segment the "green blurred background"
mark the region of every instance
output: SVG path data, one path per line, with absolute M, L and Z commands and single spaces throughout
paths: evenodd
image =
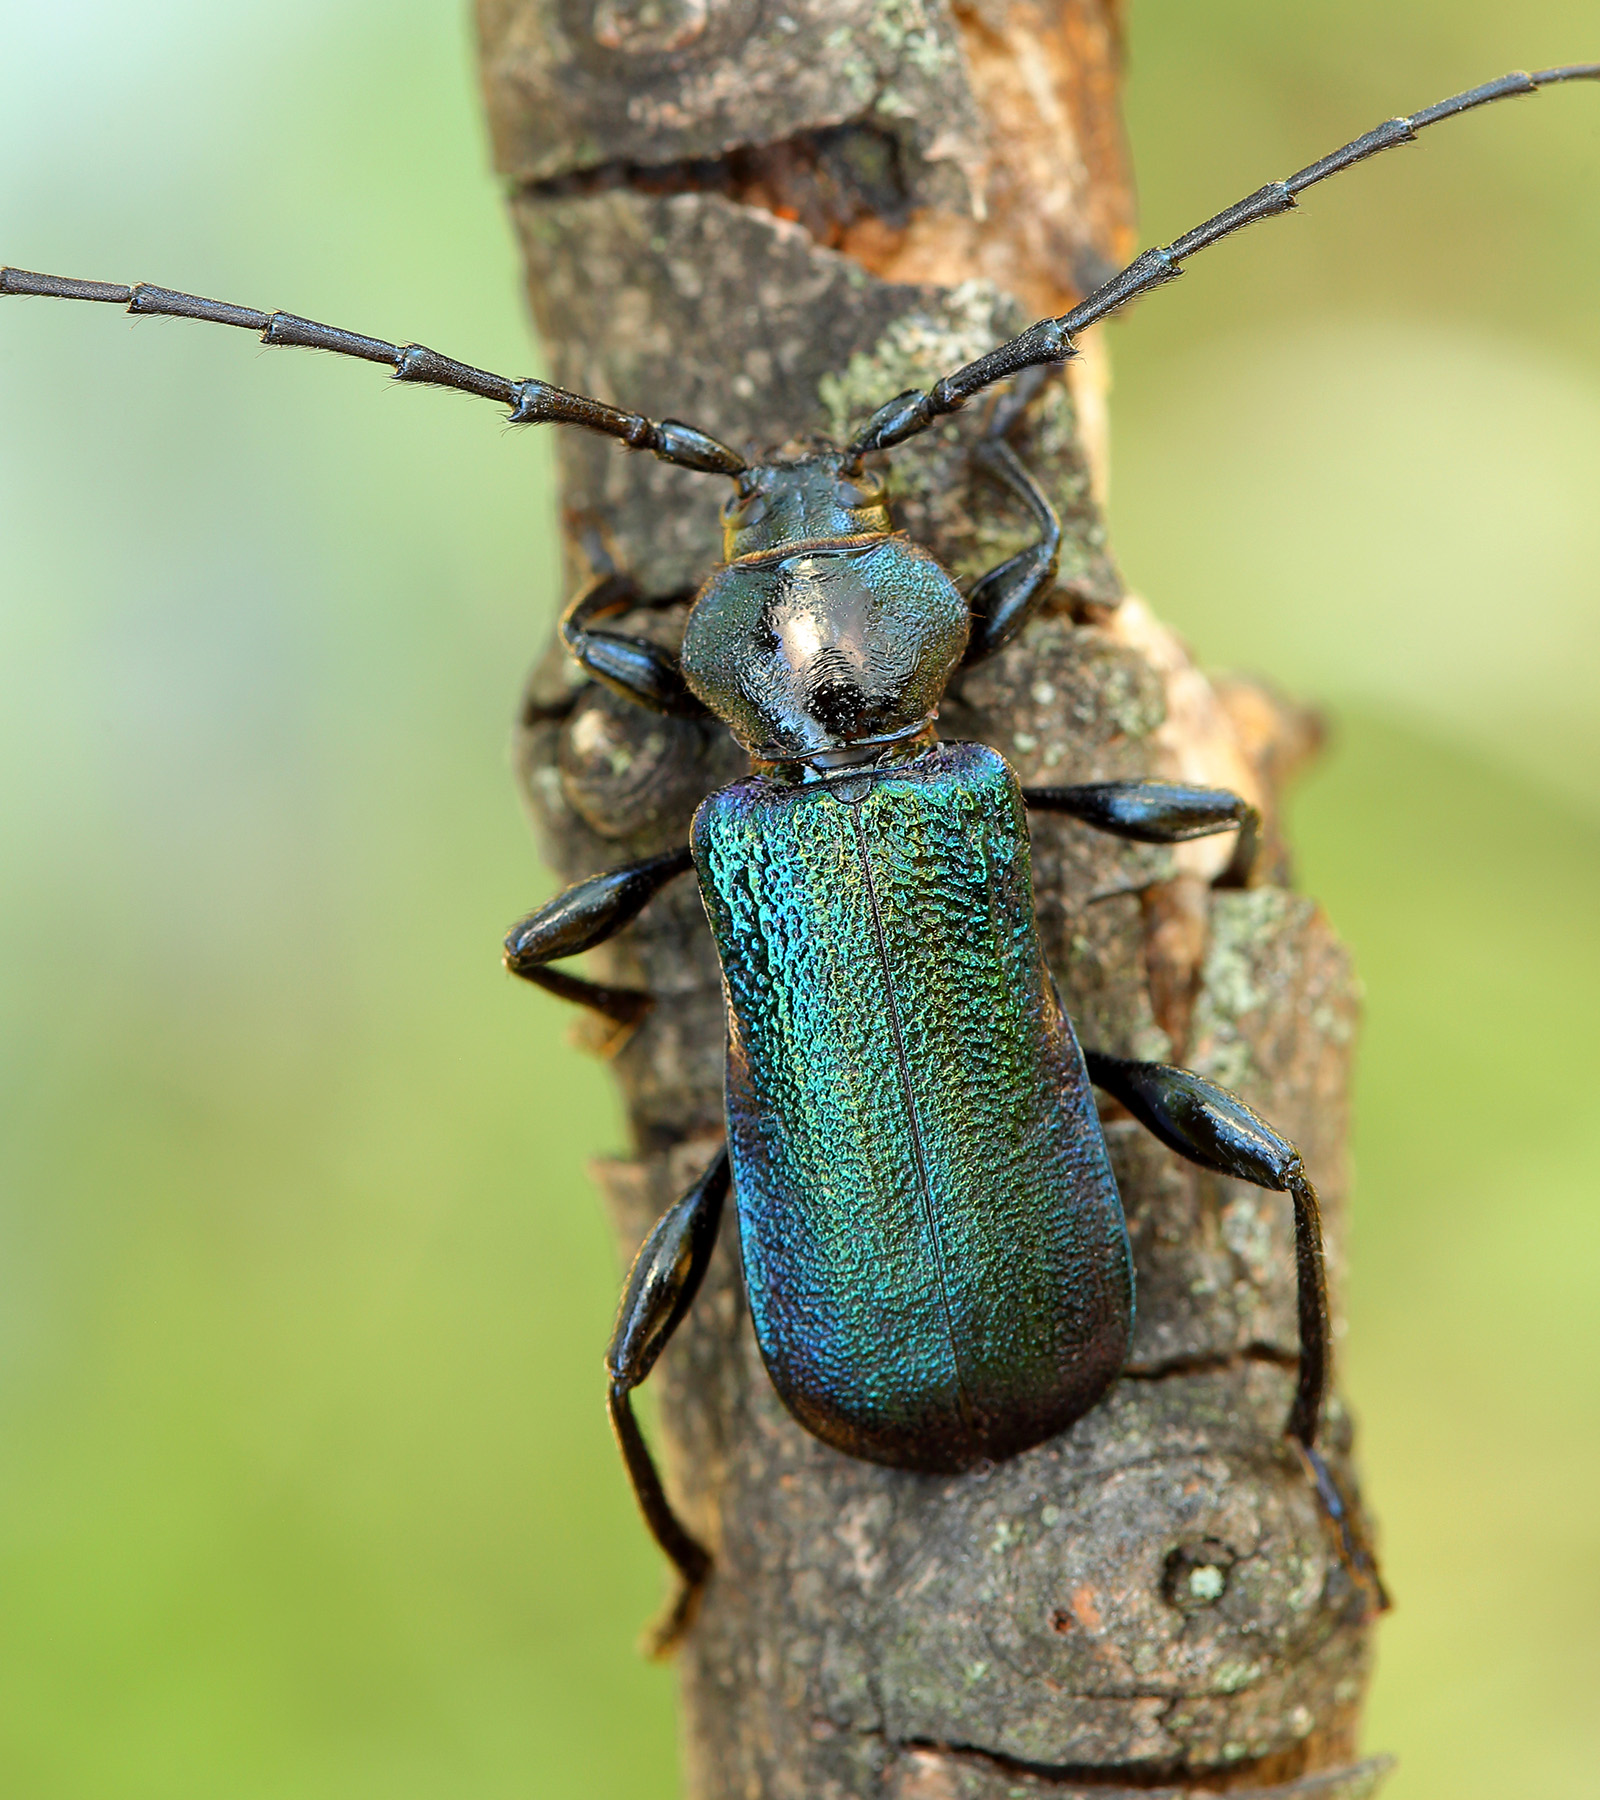
M 669 1796 L 675 1789 L 671 1678 L 631 1651 L 661 1580 L 606 1436 L 599 1367 L 618 1277 L 583 1163 L 621 1140 L 604 1072 L 565 1050 L 561 1009 L 501 976 L 498 933 L 549 888 L 508 779 L 507 719 L 556 600 L 548 444 L 465 399 L 387 389 L 371 368 L 261 352 L 239 335 L 95 310 L 8 302 L 0 323 L 0 1793 L 17 1798 Z M 1384 1625 L 1368 1739 L 1403 1756 L 1393 1800 L 1590 1796 L 1600 1789 L 1600 1048 L 1600 90 L 1570 88 L 1447 125 L 1218 252 L 1115 331 L 1115 534 L 1125 568 L 1211 663 L 1258 669 L 1332 709 L 1336 740 L 1295 807 L 1303 876 L 1354 946 L 1367 984 L 1346 1371 L 1399 1608 Z M 535 366 L 456 0 L 5 1 L 0 30 L 0 258 L 42 269 L 182 286 L 424 342 L 513 373 Z M 1507 69 L 1600 55 L 1594 2 L 1135 0 L 1129 108 L 1147 236 L 1164 237 L 1371 124 Z

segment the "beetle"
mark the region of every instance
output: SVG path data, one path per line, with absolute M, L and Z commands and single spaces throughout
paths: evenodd
M 668 883 L 695 867 L 722 960 L 729 1015 L 728 1146 L 649 1235 L 630 1274 L 608 1360 L 611 1416 L 647 1523 L 684 1578 L 675 1625 L 687 1622 L 710 1560 L 673 1514 L 632 1414 L 631 1397 L 694 1300 L 730 1188 L 739 1210 L 751 1317 L 776 1390 L 803 1425 L 842 1452 L 902 1468 L 957 1471 L 1016 1453 L 1064 1429 L 1095 1403 L 1123 1364 L 1134 1299 L 1126 1233 L 1090 1089 L 1097 1084 L 1189 1160 L 1291 1195 L 1296 1225 L 1301 1367 L 1285 1433 L 1299 1446 L 1348 1559 L 1382 1592 L 1315 1441 L 1328 1379 L 1327 1317 L 1315 1189 L 1294 1147 L 1235 1098 L 1185 1070 L 1081 1052 L 1045 969 L 1033 920 L 1026 807 L 1066 813 L 1120 836 L 1162 843 L 1234 828 L 1247 860 L 1251 815 L 1234 795 L 1155 782 L 1022 790 L 995 751 L 940 742 L 933 722 L 948 680 L 1014 638 L 1051 584 L 1061 536 L 1052 508 L 1005 441 L 1041 374 L 1072 356 L 1074 335 L 1178 274 L 1186 257 L 1252 222 L 1291 209 L 1303 189 L 1470 107 L 1600 73 L 1600 65 L 1575 65 L 1497 80 L 1382 126 L 1139 258 L 1082 302 L 933 384 L 887 401 L 846 445 L 788 445 L 750 460 L 689 425 L 638 415 L 534 381 L 510 381 L 427 350 L 163 289 L 0 271 L 0 293 L 77 299 L 255 329 L 265 343 L 320 348 L 388 365 L 396 379 L 450 387 L 506 403 L 513 423 L 569 423 L 737 484 L 725 515 L 724 559 L 698 593 L 679 658 L 602 627 L 633 598 L 626 575 L 606 570 L 567 610 L 562 633 L 580 665 L 626 699 L 664 712 L 709 708 L 750 750 L 753 774 L 702 804 L 690 847 L 589 878 L 530 916 L 506 941 L 512 972 L 627 1024 L 649 998 L 598 986 L 549 966 L 606 940 Z M 977 454 L 1035 517 L 1037 540 L 962 592 L 935 559 L 895 532 L 872 459 L 1011 378 Z

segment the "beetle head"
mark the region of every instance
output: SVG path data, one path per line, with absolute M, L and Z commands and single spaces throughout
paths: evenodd
M 932 555 L 892 532 L 880 485 L 834 450 L 791 463 L 772 463 L 750 470 L 725 514 L 730 557 L 701 589 L 686 627 L 680 658 L 686 682 L 760 760 L 800 760 L 910 735 L 930 719 L 967 643 L 968 605 L 953 580 Z
M 842 452 L 820 448 L 788 462 L 774 459 L 743 471 L 736 493 L 723 507 L 724 559 L 728 564 L 767 558 L 825 544 L 863 543 L 888 535 L 892 528 L 881 477 L 851 465 Z

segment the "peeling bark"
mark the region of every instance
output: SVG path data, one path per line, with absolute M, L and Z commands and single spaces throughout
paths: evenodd
M 936 1479 L 854 1463 L 807 1436 L 776 1401 L 747 1325 L 731 1221 L 701 1299 L 656 1372 L 670 1482 L 688 1521 L 717 1552 L 717 1572 L 681 1656 L 689 1790 L 698 1800 L 1235 1795 L 1366 1800 L 1387 1764 L 1355 1760 L 1371 1619 L 1283 1432 L 1297 1355 L 1291 1220 L 1286 1198 L 1193 1171 L 1110 1107 L 1106 1125 L 1134 1241 L 1140 1304 L 1131 1363 L 1105 1403 L 1063 1436 L 982 1475 Z M 479 0 L 482 61 L 492 127 L 555 380 L 756 446 L 843 428 L 890 395 L 951 369 L 1092 284 L 1131 249 L 1131 201 L 1116 106 L 1120 22 L 1111 0 L 993 0 L 954 9 L 920 0 Z M 1037 903 L 1048 956 L 1084 1042 L 1117 1054 L 1179 1059 L 1237 1091 L 1298 1141 L 1322 1191 L 1337 1298 L 1354 986 L 1345 955 L 1314 904 L 1292 890 L 1275 806 L 1282 781 L 1316 745 L 1315 720 L 1253 684 L 1209 682 L 1142 603 L 1123 595 L 1097 503 L 1104 477 L 1104 360 L 1096 353 L 1046 388 L 1016 444 L 1062 511 L 1066 546 L 1052 603 L 1018 643 L 968 676 L 947 699 L 941 729 L 996 745 L 1028 783 L 1164 775 L 1234 787 L 1263 808 L 1267 839 L 1250 888 L 1223 886 L 1231 845 L 1206 840 L 1169 850 L 1117 843 L 1061 818 L 1034 822 Z M 682 842 L 696 801 L 745 766 L 720 725 L 649 716 L 586 684 L 553 646 L 530 679 L 517 762 L 550 855 L 568 879 Z M 625 1255 L 700 1169 L 721 1135 L 723 1009 L 715 957 L 693 884 L 679 882 L 595 961 L 603 979 L 649 987 L 659 1004 L 620 1046 L 584 1024 L 591 1047 L 611 1050 L 635 1134 L 635 1156 L 598 1170 Z M 572 432 L 560 444 L 572 583 L 596 534 L 652 601 L 625 625 L 674 643 L 689 596 L 718 556 L 720 485 Z M 1028 524 L 971 470 L 976 407 L 896 454 L 892 490 L 901 524 L 966 578 L 1024 544 Z M 1350 1425 L 1335 1401 L 1327 1438 L 1343 1460 Z

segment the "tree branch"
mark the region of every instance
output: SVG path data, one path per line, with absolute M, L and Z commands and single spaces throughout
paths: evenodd
M 1061 1438 L 980 1476 L 923 1478 L 854 1462 L 810 1439 L 776 1401 L 747 1325 L 730 1222 L 702 1297 L 656 1373 L 672 1489 L 718 1569 L 681 1656 L 690 1792 L 701 1800 L 1191 1794 L 1221 1792 L 1358 1800 L 1375 1791 L 1385 1765 L 1354 1761 L 1369 1630 L 1366 1604 L 1282 1432 L 1296 1361 L 1292 1220 L 1286 1198 L 1192 1171 L 1120 1115 L 1106 1123 L 1135 1245 L 1140 1305 L 1132 1361 L 1107 1401 Z M 1099 281 L 1131 251 L 1131 200 L 1116 108 L 1119 24 L 1110 0 L 995 0 L 956 11 L 920 0 L 479 0 L 490 120 L 555 381 L 617 403 L 691 421 L 741 449 L 818 431 L 840 436 L 882 400 L 972 358 Z M 1160 849 L 1113 842 L 1060 818 L 1033 825 L 1039 917 L 1056 977 L 1085 1043 L 1116 1054 L 1180 1060 L 1234 1089 L 1299 1142 L 1322 1191 L 1336 1279 L 1344 1181 L 1345 1095 L 1356 1002 L 1345 956 L 1314 905 L 1290 890 L 1275 817 L 1277 784 L 1316 737 L 1307 717 L 1252 686 L 1212 686 L 1138 600 L 1123 599 L 1102 522 L 1104 365 L 1091 334 L 1083 363 L 1045 389 L 1015 441 L 1062 513 L 1066 545 L 1053 605 L 1013 647 L 971 674 L 944 707 L 944 733 L 993 743 L 1031 784 L 1160 775 L 1236 788 L 1268 821 L 1254 887 L 1226 887 L 1227 841 Z M 643 714 L 591 684 L 554 647 L 531 678 L 518 761 L 551 855 L 567 879 L 681 844 L 696 801 L 745 765 L 719 724 Z M 702 1168 L 721 1135 L 723 1015 L 716 961 L 693 884 L 678 883 L 597 960 L 604 979 L 659 996 L 645 1022 L 613 1051 L 638 1150 L 600 1173 L 625 1253 Z M 622 624 L 671 644 L 718 549 L 719 484 L 571 433 L 560 445 L 571 584 L 612 558 L 654 603 Z M 970 463 L 977 417 L 959 416 L 896 456 L 898 519 L 964 578 L 1024 545 L 1029 529 Z M 1328 1436 L 1342 1455 L 1349 1425 L 1335 1405 Z

